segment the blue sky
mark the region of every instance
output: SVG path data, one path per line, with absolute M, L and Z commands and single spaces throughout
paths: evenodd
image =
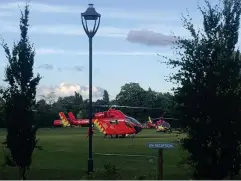
M 182 27 L 181 17 L 181 13 L 186 13 L 187 7 L 196 27 L 200 27 L 202 23 L 200 13 L 197 9 L 197 1 L 193 0 L 187 0 L 183 1 L 177 0 L 155 0 L 147 1 L 133 0 L 129 1 L 125 0 L 120 1 L 108 0 L 45 0 L 38 1 L 32 0 L 30 6 L 30 28 L 29 33 L 30 41 L 34 43 L 36 51 L 35 72 L 39 72 L 43 78 L 40 83 L 38 93 L 42 95 L 54 91 L 60 96 L 72 94 L 75 90 L 81 92 L 84 97 L 88 96 L 88 39 L 82 28 L 80 13 L 85 11 L 89 3 L 93 3 L 96 10 L 102 15 L 99 29 L 93 40 L 93 83 L 94 87 L 93 92 L 95 98 L 101 97 L 104 88 L 108 91 L 112 99 L 119 93 L 121 86 L 128 82 L 138 82 L 142 87 L 146 89 L 150 87 L 155 90 L 161 92 L 169 91 L 173 85 L 165 81 L 165 76 L 168 76 L 172 70 L 157 61 L 161 59 L 156 53 L 171 57 L 175 56 L 171 50 L 171 46 L 161 43 L 152 44 L 152 41 L 158 41 L 164 38 L 168 39 L 173 31 L 175 35 L 182 36 L 189 36 L 188 32 Z M 0 5 L 0 33 L 8 44 L 12 46 L 13 41 L 19 39 L 19 21 L 20 13 L 18 5 L 23 9 L 24 1 L 5 0 L 1 0 Z M 6 59 L 3 50 L 0 48 L 0 77 L 4 77 L 4 67 L 6 64 Z M 149 44 L 142 43 L 148 37 Z M 162 34 L 163 37 L 156 37 Z M 135 41 L 132 41 L 134 36 Z

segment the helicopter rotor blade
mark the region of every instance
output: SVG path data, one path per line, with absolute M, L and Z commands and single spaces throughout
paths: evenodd
M 94 107 L 111 107 L 108 105 L 91 105 Z
M 162 110 L 162 108 L 158 108 L 144 107 L 140 107 L 130 106 L 126 106 L 112 105 L 94 105 L 92 106 L 98 107 L 102 107 L 117 108 L 122 108 L 137 109 L 142 109 L 157 110 Z
M 162 117 L 158 117 L 160 118 L 152 118 L 150 119 L 154 121 L 155 120 L 162 119 Z
M 175 118 L 170 118 L 160 117 L 158 118 L 152 118 L 150 119 L 154 121 L 155 120 L 161 119 L 168 120 L 179 120 Z
M 162 119 L 167 120 L 177 120 L 179 119 L 173 118 L 165 118 L 165 117 Z

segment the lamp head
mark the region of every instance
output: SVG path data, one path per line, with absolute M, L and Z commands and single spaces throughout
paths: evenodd
M 96 12 L 95 7 L 94 9 L 93 4 L 89 4 L 89 7 L 87 9 L 84 13 L 81 13 L 81 16 L 83 16 L 85 20 L 96 20 L 102 16 L 100 14 Z
M 101 15 L 100 14 L 96 12 L 95 7 L 94 9 L 93 4 L 89 4 L 89 6 L 85 12 L 83 13 L 81 13 L 82 24 L 85 31 L 88 37 L 91 38 L 94 36 L 98 29 L 100 23 L 100 19 Z M 92 23 L 90 22 L 94 22 L 94 23 L 93 27 L 87 27 Z

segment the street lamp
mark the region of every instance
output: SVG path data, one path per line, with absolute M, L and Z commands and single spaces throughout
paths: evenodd
M 100 14 L 96 12 L 95 7 L 94 9 L 93 4 L 89 4 L 89 6 L 85 12 L 83 13 L 81 13 L 81 17 L 82 23 L 84 30 L 87 35 L 89 39 L 89 115 L 89 147 L 88 166 L 88 173 L 93 172 L 93 160 L 92 155 L 93 157 L 92 150 L 92 137 L 93 133 L 92 126 L 92 39 L 96 33 L 99 27 L 101 14 L 100 16 Z M 93 27 L 89 27 L 91 22 L 94 23 Z

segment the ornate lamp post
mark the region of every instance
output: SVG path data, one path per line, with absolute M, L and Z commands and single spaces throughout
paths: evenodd
M 92 39 L 96 33 L 99 27 L 101 15 L 100 14 L 96 12 L 95 7 L 94 9 L 93 4 L 89 4 L 89 6 L 85 12 L 83 13 L 81 13 L 81 17 L 82 23 L 84 30 L 87 35 L 89 39 L 89 115 L 88 113 L 89 117 L 89 147 L 88 166 L 88 173 L 93 172 L 93 160 L 92 155 L 93 157 L 92 148 L 92 137 L 93 133 L 92 128 L 92 87 Z M 94 23 L 93 27 L 87 27 L 91 25 L 88 23 Z

